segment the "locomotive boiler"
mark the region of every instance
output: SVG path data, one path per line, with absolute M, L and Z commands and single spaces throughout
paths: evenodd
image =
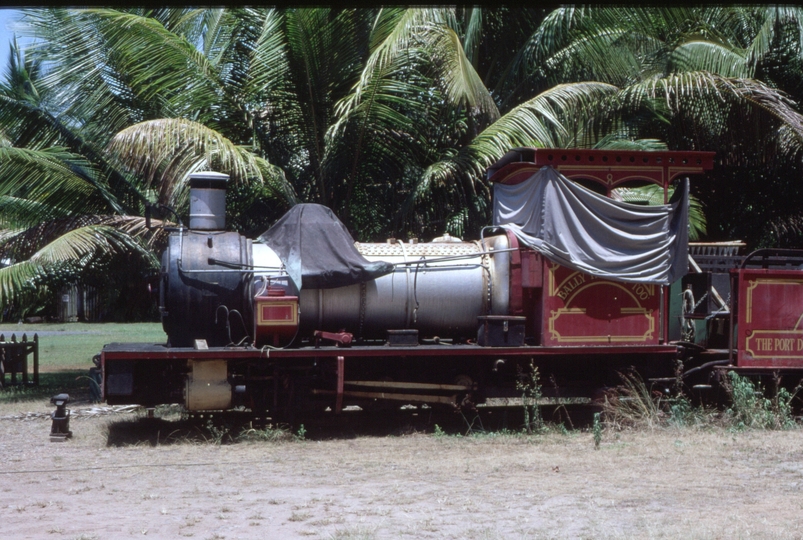
M 112 343 L 101 352 L 102 393 L 108 404 L 182 404 L 188 411 L 217 411 L 239 408 L 286 419 L 301 411 L 340 412 L 347 404 L 368 408 L 380 405 L 473 406 L 490 398 L 518 396 L 517 377 L 531 366 L 537 367 L 547 396 L 588 396 L 618 382 L 619 372 L 636 367 L 645 378 L 660 382 L 676 378 L 680 361 L 690 373 L 736 364 L 731 344 L 740 324 L 767 336 L 762 339 L 746 337 L 755 352 L 778 330 L 729 316 L 742 308 L 722 298 L 745 287 L 736 271 L 733 283 L 710 278 L 715 271 L 703 272 L 688 256 L 685 176 L 702 173 L 713 166 L 713 154 L 701 152 L 611 152 L 595 150 L 515 149 L 488 170 L 488 181 L 495 185 L 494 224 L 483 229 L 480 239 L 468 242 L 445 235 L 428 242 L 392 240 L 382 243 L 356 243 L 330 210 L 317 205 L 298 204 L 263 235 L 253 240 L 225 229 L 225 175 L 208 172 L 190 176 L 190 226 L 173 228 L 161 260 L 160 307 L 167 343 Z M 610 198 L 616 188 L 634 183 L 655 183 L 664 189 L 666 205 L 639 208 Z M 682 288 L 720 300 L 704 312 L 681 305 Z M 785 257 L 772 256 L 783 261 L 785 279 L 803 283 L 799 270 L 790 270 Z M 784 337 L 793 340 L 799 329 L 784 318 Z M 756 271 L 771 284 L 773 269 Z M 803 313 L 797 303 L 787 312 Z M 755 294 L 747 310 L 758 306 Z M 697 276 L 686 276 L 690 263 Z M 785 359 L 787 367 L 803 363 Z
M 298 205 L 289 217 L 300 218 L 291 234 L 302 233 L 315 244 L 309 250 L 319 266 L 325 266 L 324 276 L 342 271 L 339 280 L 317 276 L 317 283 L 304 286 L 290 275 L 278 254 L 266 242 L 254 242 L 238 234 L 223 231 L 224 215 L 209 220 L 209 200 L 225 200 L 225 176 L 203 173 L 192 178 L 190 229 L 173 232 L 162 258 L 161 306 L 164 327 L 171 347 L 190 347 L 197 338 L 214 347 L 239 342 L 258 346 L 288 346 L 294 337 L 310 337 L 316 329 L 334 333 L 347 328 L 356 340 L 384 339 L 388 329 L 415 329 L 424 337 L 442 336 L 468 339 L 477 332 L 477 316 L 492 314 L 507 315 L 510 310 L 510 245 L 507 236 L 496 234 L 475 242 L 463 242 L 447 237 L 424 243 L 396 241 L 380 244 L 355 244 L 331 211 L 317 205 Z M 378 267 L 383 275 L 350 284 L 332 287 L 349 281 L 344 265 L 362 265 Z

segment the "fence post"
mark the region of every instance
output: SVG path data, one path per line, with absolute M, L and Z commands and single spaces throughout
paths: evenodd
M 27 333 L 23 333 L 19 341 L 15 333 L 10 335 L 10 340 L 6 341 L 5 335 L 0 333 L 0 388 L 5 387 L 5 372 L 10 372 L 10 385 L 15 385 L 17 381 L 17 373 L 21 373 L 21 382 L 22 386 L 39 385 L 39 341 L 38 334 L 34 334 L 33 340 L 29 340 Z M 28 356 L 33 353 L 33 374 L 28 373 L 30 363 Z
M 18 363 L 18 359 L 16 353 L 15 348 L 12 344 L 12 348 L 10 349 L 11 355 L 11 364 L 12 364 L 10 385 L 16 385 L 16 380 Z M 11 339 L 11 343 L 15 344 L 17 341 L 16 334 L 12 332 Z
M 38 333 L 35 333 L 33 340 L 33 358 L 34 364 L 33 368 L 34 370 L 33 375 L 34 381 L 34 385 L 39 386 L 39 344 Z
M 22 375 L 22 383 L 24 387 L 28 386 L 28 344 L 27 333 L 24 333 L 22 337 L 22 343 L 20 349 L 21 353 Z

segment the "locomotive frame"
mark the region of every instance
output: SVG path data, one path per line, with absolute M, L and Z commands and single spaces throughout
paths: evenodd
M 218 411 L 240 408 L 288 421 L 301 412 L 341 412 L 348 404 L 366 408 L 410 404 L 456 407 L 472 406 L 496 397 L 520 397 L 515 380 L 532 364 L 546 383 L 542 394 L 557 397 L 592 397 L 602 388 L 618 385 L 618 373 L 633 367 L 646 379 L 664 383 L 677 379 L 680 365 L 704 385 L 713 369 L 741 368 L 769 372 L 781 370 L 796 376 L 803 373 L 803 352 L 781 350 L 745 357 L 761 339 L 792 339 L 803 344 L 803 299 L 797 296 L 798 285 L 803 285 L 803 273 L 796 266 L 798 253 L 764 258 L 762 269 L 718 269 L 731 275 L 732 296 L 701 315 L 687 314 L 699 329 L 697 343 L 682 342 L 678 301 L 692 277 L 671 287 L 617 282 L 564 268 L 520 243 L 510 230 L 476 243 L 476 252 L 454 257 L 421 257 L 413 268 L 406 256 L 412 244 L 399 242 L 405 263 L 399 265 L 407 281 L 404 322 L 385 327 L 386 336 L 363 335 L 367 296 L 365 281 L 353 287 L 350 299 L 360 312 L 353 317 L 323 316 L 325 293 L 317 290 L 317 319 L 300 320 L 310 309 L 310 293 L 272 286 L 269 278 L 255 294 L 256 265 L 251 258 L 251 241 L 224 231 L 223 223 L 202 192 L 191 200 L 202 202 L 206 222 L 193 240 L 192 207 L 190 229 L 173 232 L 179 254 L 164 254 L 161 311 L 168 336 L 181 334 L 181 345 L 116 343 L 106 345 L 101 352 L 101 385 L 103 398 L 110 404 L 138 404 L 149 407 L 178 402 L 191 412 Z M 712 169 L 714 153 L 536 149 L 522 148 L 509 152 L 486 172 L 489 183 L 516 184 L 543 167 L 551 166 L 566 177 L 593 185 L 610 197 L 613 189 L 629 182 L 652 183 L 664 188 L 664 202 L 673 180 Z M 503 314 L 494 299 L 483 299 L 474 336 L 455 330 L 451 336 L 418 333 L 411 307 L 410 279 L 461 257 L 476 260 L 485 288 L 506 294 Z M 201 269 L 181 268 L 185 246 L 195 244 L 197 250 L 227 249 L 241 258 L 233 265 L 202 254 Z M 235 344 L 227 320 L 231 312 L 254 322 L 247 341 Z M 209 327 L 224 310 L 227 324 L 216 324 L 218 337 L 208 343 L 191 332 L 195 326 Z M 207 173 L 195 179 L 195 187 L 219 191 L 223 176 Z M 707 324 L 728 315 L 728 334 L 718 340 Z M 205 280 L 227 290 L 218 297 L 195 285 Z M 227 303 L 234 297 L 245 299 L 239 311 Z M 761 319 L 772 310 L 782 312 L 777 318 Z M 382 305 L 381 290 L 373 300 Z

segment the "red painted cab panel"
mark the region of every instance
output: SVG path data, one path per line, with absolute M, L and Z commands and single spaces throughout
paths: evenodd
M 544 259 L 543 329 L 542 340 L 544 346 L 578 345 L 653 345 L 659 343 L 660 286 L 616 282 L 569 269 Z

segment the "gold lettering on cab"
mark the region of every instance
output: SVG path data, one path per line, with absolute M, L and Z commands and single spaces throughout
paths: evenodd
M 561 286 L 555 295 L 565 301 L 574 291 L 587 282 L 599 279 L 594 276 L 581 273 L 577 273 Z M 642 301 L 646 300 L 655 295 L 655 285 L 649 284 L 636 283 L 629 286 L 635 296 Z
M 641 300 L 645 300 L 654 295 L 655 293 L 655 286 L 650 284 L 645 284 L 637 283 L 632 286 L 632 290 L 635 295 Z
M 559 289 L 556 296 L 565 301 L 569 294 L 576 289 L 586 281 L 586 275 L 579 273 L 576 275 Z

